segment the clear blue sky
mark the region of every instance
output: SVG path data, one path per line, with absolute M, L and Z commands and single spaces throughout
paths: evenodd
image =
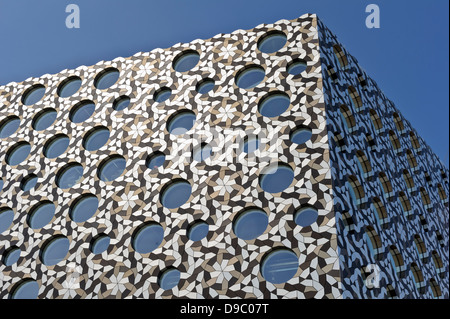
M 176 43 L 209 38 L 219 33 L 229 33 L 237 29 L 250 29 L 261 23 L 270 23 L 283 19 L 293 19 L 305 13 L 316 13 L 333 32 L 367 72 L 407 118 L 448 167 L 449 159 L 449 0 L 441 0 L 233 0 L 25 0 L 0 0 L 0 86 L 13 81 L 20 82 L 29 77 L 57 73 L 63 69 L 94 64 L 101 60 L 110 60 L 120 56 L 127 57 L 137 52 L 169 47 Z M 381 11 L 381 29 L 367 29 L 365 25 L 365 6 L 371 3 L 378 4 Z M 71 3 L 79 5 L 81 13 L 81 29 L 69 29 L 65 28 L 66 6 Z

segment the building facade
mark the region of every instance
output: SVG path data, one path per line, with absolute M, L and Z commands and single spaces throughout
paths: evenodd
M 448 170 L 421 138 L 316 15 L 308 14 L 292 21 L 285 20 L 227 34 L 116 59 L 0 87 L 0 298 L 443 298 L 448 298 Z

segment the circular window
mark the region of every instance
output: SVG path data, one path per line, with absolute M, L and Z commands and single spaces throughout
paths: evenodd
M 252 65 L 245 67 L 237 73 L 236 78 L 236 85 L 240 88 L 246 89 L 250 89 L 255 87 L 264 80 L 265 76 L 265 70 L 261 66 L 255 65 Z
M 120 176 L 121 176 L 126 166 L 126 159 L 119 155 L 112 155 L 107 158 L 100 163 L 98 170 L 98 175 L 99 179 L 105 182 L 109 182 L 114 180 Z
M 39 294 L 39 285 L 35 280 L 29 279 L 23 279 L 25 280 L 21 280 L 18 284 L 16 284 L 12 290 L 11 297 L 11 299 L 37 299 L 37 298 Z
M 167 100 L 171 96 L 172 92 L 170 88 L 166 87 L 162 87 L 156 91 L 154 95 L 154 99 L 157 103 L 161 103 Z
M 132 246 L 135 251 L 141 254 L 149 253 L 158 248 L 163 241 L 164 231 L 163 227 L 159 224 L 151 222 L 140 226 L 132 236 Z
M 233 231 L 238 238 L 245 240 L 252 240 L 258 237 L 264 233 L 268 225 L 268 217 L 266 213 L 262 210 L 257 208 L 251 208 L 239 213 L 233 222 Z
M 0 138 L 6 138 L 10 136 L 16 132 L 20 125 L 20 118 L 16 116 L 12 115 L 4 119 L 0 122 Z
M 149 155 L 146 160 L 146 167 L 152 170 L 157 168 L 163 166 L 163 165 L 165 161 L 165 154 L 159 151 L 155 151 L 155 152 Z
M 86 133 L 83 139 L 83 146 L 86 150 L 91 151 L 95 151 L 99 149 L 105 145 L 109 139 L 110 135 L 110 132 L 108 128 L 103 126 L 97 126 L 92 129 Z
M 190 225 L 187 231 L 187 235 L 190 240 L 195 241 L 199 241 L 206 237 L 209 231 L 209 226 L 205 221 L 199 220 L 200 221 L 196 221 Z
M 70 243 L 69 239 L 61 235 L 57 235 L 52 237 L 44 243 L 40 253 L 40 257 L 43 264 L 47 266 L 52 266 L 57 264 L 65 258 L 69 251 Z
M 160 194 L 160 200 L 163 206 L 170 209 L 178 208 L 184 204 L 189 200 L 192 190 L 191 184 L 185 180 L 181 179 L 177 179 L 171 182 L 170 182 L 164 186 Z
M 280 163 L 276 163 L 278 164 L 271 165 L 263 170 L 260 176 L 259 181 L 260 187 L 265 191 L 269 193 L 277 193 L 281 192 L 290 186 L 294 178 L 294 173 L 291 167 L 286 164 Z
M 91 244 L 90 250 L 95 254 L 100 254 L 107 250 L 110 244 L 110 238 L 108 235 L 104 234 L 99 234 L 92 239 Z
M 200 56 L 198 52 L 193 50 L 186 50 L 175 57 L 173 64 L 173 67 L 175 71 L 181 72 L 185 72 L 190 70 L 195 67 L 198 63 L 200 59 Z
M 214 80 L 213 80 L 209 78 L 206 78 L 202 80 L 196 85 L 196 91 L 200 94 L 205 94 L 212 90 L 214 88 L 215 84 Z
M 171 267 L 169 267 L 161 272 L 158 277 L 158 283 L 161 288 L 165 290 L 169 290 L 177 286 L 180 280 L 181 273 L 178 269 Z
M 40 84 L 38 84 L 34 85 L 25 91 L 22 97 L 22 103 L 25 105 L 32 105 L 38 102 L 42 99 L 44 95 L 46 90 L 45 86 L 44 86 Z
M 68 136 L 64 134 L 58 134 L 51 138 L 45 143 L 43 153 L 44 151 L 44 156 L 51 159 L 59 156 L 63 154 L 69 146 L 70 140 Z
M 305 227 L 309 226 L 316 222 L 318 217 L 318 210 L 313 207 L 308 206 L 306 207 L 301 208 L 295 212 L 294 216 L 294 220 L 296 224 L 300 226 Z
M 51 202 L 47 200 L 44 200 L 32 207 L 27 217 L 27 222 L 31 229 L 39 229 L 50 223 L 55 213 L 55 205 Z
M 37 113 L 34 117 L 32 123 L 32 127 L 34 130 L 41 131 L 46 129 L 52 125 L 56 119 L 57 115 L 57 113 L 55 109 L 51 108 L 47 108 Z
M 201 162 L 205 160 L 211 156 L 212 152 L 212 147 L 208 144 L 204 143 L 200 143 L 202 144 L 193 149 L 193 153 L 192 158 L 194 161 Z
M 273 53 L 283 48 L 287 41 L 287 37 L 286 36 L 283 32 L 279 31 L 271 31 L 262 36 L 259 40 L 257 46 L 260 51 L 264 53 L 269 53 L 267 54 Z
M 179 135 L 184 134 L 190 130 L 193 127 L 196 120 L 196 116 L 195 113 L 189 110 L 183 110 L 175 113 L 168 119 L 167 124 L 167 128 L 170 134 Z
M 297 126 L 290 134 L 290 138 L 291 142 L 295 143 L 300 145 L 305 143 L 312 138 L 312 131 L 310 128 L 303 126 Z
M 88 100 L 84 100 L 76 104 L 70 111 L 69 115 L 69 119 L 74 123 L 80 123 L 85 121 L 89 118 L 91 117 L 95 110 L 95 105 L 92 101 Z
M 94 215 L 97 210 L 99 202 L 97 197 L 92 194 L 83 194 L 74 201 L 70 208 L 69 215 L 72 220 L 77 223 L 81 223 L 86 221 Z
M 119 111 L 123 110 L 129 106 L 130 104 L 130 98 L 127 96 L 124 95 L 119 97 L 113 102 L 113 106 L 112 106 L 115 111 Z
M 297 75 L 303 72 L 307 69 L 307 65 L 305 61 L 298 59 L 294 59 L 294 60 L 287 64 L 287 72 L 292 75 Z
M 7 266 L 11 266 L 17 262 L 18 261 L 20 257 L 21 251 L 17 246 L 12 246 L 5 251 L 3 257 L 3 263 Z
M 4 184 L 3 179 L 0 178 L 0 192 L 3 188 Z
M 263 257 L 261 265 L 261 272 L 264 279 L 274 284 L 278 284 L 286 282 L 292 278 L 296 274 L 299 264 L 297 255 L 293 251 L 289 249 L 277 249 L 270 252 Z
M 72 96 L 74 94 L 80 89 L 82 81 L 80 77 L 76 76 L 72 76 L 66 79 L 67 80 L 62 81 L 58 88 L 57 93 L 60 97 L 65 98 Z
M 19 164 L 25 160 L 28 156 L 30 152 L 31 148 L 31 145 L 27 142 L 23 141 L 17 143 L 8 149 L 6 156 L 6 163 L 12 166 L 15 166 Z
M 38 179 L 37 175 L 33 174 L 30 174 L 30 175 L 23 177 L 20 184 L 20 187 L 22 191 L 28 191 L 35 187 L 37 183 Z
M 264 98 L 262 98 L 258 106 L 258 110 L 261 115 L 268 117 L 276 117 L 280 115 L 285 112 L 288 108 L 290 104 L 290 99 L 288 95 L 282 92 L 278 91 L 276 92 L 267 94 Z
M 257 136 L 252 135 L 244 137 L 244 143 L 243 141 L 241 148 L 242 151 L 249 154 L 254 152 L 259 149 L 260 145 L 260 141 Z
M 94 81 L 94 86 L 98 89 L 103 90 L 108 88 L 115 84 L 119 78 L 120 74 L 120 73 L 117 69 L 113 68 L 107 68 L 99 73 L 96 77 Z
M 8 207 L 0 207 L 0 234 L 7 230 L 11 225 L 13 221 L 14 217 L 14 213 L 13 210 Z
M 56 183 L 59 188 L 64 189 L 70 188 L 72 187 L 81 181 L 83 174 L 83 167 L 81 164 L 77 163 L 69 163 L 64 166 L 57 172 L 56 177 Z

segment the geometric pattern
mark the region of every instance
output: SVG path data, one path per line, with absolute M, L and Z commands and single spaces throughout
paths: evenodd
M 212 38 L 136 54 L 128 58 L 120 58 L 40 77 L 0 87 L 1 118 L 16 114 L 22 123 L 16 133 L 0 141 L 1 176 L 4 182 L 0 195 L 0 207 L 9 207 L 15 212 L 11 227 L 0 235 L 2 254 L 13 245 L 22 250 L 18 262 L 10 266 L 0 265 L 0 298 L 9 298 L 15 286 L 28 277 L 39 283 L 39 298 L 341 298 L 339 265 L 329 162 L 329 148 L 323 91 L 317 20 L 315 15 L 305 15 L 292 21 L 283 20 L 246 31 L 238 30 L 228 35 L 220 34 Z M 211 157 L 201 164 L 181 157 L 179 149 L 195 147 L 199 141 L 191 138 L 179 138 L 168 133 L 166 123 L 169 117 L 180 108 L 195 112 L 196 122 L 191 132 L 198 135 L 214 130 L 228 138 L 227 130 L 247 132 L 268 131 L 268 141 L 275 136 L 277 143 L 267 143 L 264 152 L 289 165 L 294 170 L 294 180 L 288 188 L 277 194 L 265 193 L 259 186 L 258 173 L 268 165 L 269 161 L 240 162 Z M 299 268 L 291 280 L 281 284 L 273 284 L 263 279 L 260 269 L 262 257 L 277 246 L 291 249 L 299 257 Z M 256 239 L 247 241 L 237 238 L 232 229 L 233 218 L 244 209 L 256 206 L 268 214 L 269 224 L 265 232 Z M 139 226 L 150 221 L 159 223 L 164 228 L 164 240 L 158 248 L 150 253 L 141 254 L 132 249 L 131 236 Z M 159 197 L 162 187 L 175 178 L 183 178 L 192 185 L 192 194 L 188 201 L 176 210 L 162 207 Z M 65 259 L 53 266 L 45 266 L 39 257 L 44 241 L 56 235 L 66 236 L 71 243 Z M 258 113 L 258 103 L 268 92 L 282 91 L 290 97 L 291 103 L 288 110 L 276 118 L 266 118 Z M 84 193 L 94 193 L 100 201 L 96 214 L 84 223 L 75 223 L 69 216 L 69 208 L 74 200 Z M 29 209 L 45 199 L 55 204 L 56 210 L 52 221 L 39 230 L 31 229 L 26 222 Z M 121 176 L 110 182 L 101 181 L 97 175 L 99 163 L 115 153 L 126 159 L 126 169 Z M 250 64 L 257 64 L 265 69 L 265 79 L 253 89 L 245 90 L 235 85 L 237 71 Z M 84 149 L 82 143 L 84 134 L 97 125 L 107 126 L 111 131 L 109 142 L 99 150 L 90 152 Z M 56 171 L 71 162 L 82 164 L 83 176 L 73 188 L 63 189 L 56 186 Z M 258 39 L 272 29 L 286 33 L 288 43 L 274 54 L 261 53 L 257 48 Z M 67 152 L 51 160 L 43 155 L 43 146 L 49 138 L 60 133 L 67 135 L 70 140 Z M 5 164 L 7 148 L 19 141 L 31 143 L 31 151 L 26 160 L 16 166 Z M 200 53 L 200 62 L 188 72 L 176 72 L 172 67 L 174 57 L 188 49 Z M 69 121 L 70 108 L 85 99 L 95 103 L 95 111 L 89 119 L 79 124 Z M 50 107 L 57 111 L 56 122 L 44 131 L 34 131 L 31 126 L 32 117 L 42 109 Z M 314 205 L 319 214 L 317 222 L 307 227 L 298 226 L 294 221 L 294 211 L 304 204 Z M 167 267 L 176 267 L 181 273 L 180 283 L 172 290 L 162 290 L 158 284 L 158 274 Z M 120 71 L 119 81 L 106 90 L 95 89 L 94 81 L 97 74 L 110 66 Z M 198 242 L 189 241 L 186 234 L 187 226 L 198 218 L 208 222 L 210 230 L 207 237 Z M 70 98 L 58 97 L 57 88 L 61 82 L 74 74 L 82 79 L 81 89 Z M 22 93 L 36 82 L 46 87 L 45 98 L 31 106 L 24 105 L 21 100 Z M 308 126 L 313 134 L 309 141 L 297 147 L 289 139 L 289 133 L 300 124 Z M 107 233 L 111 239 L 109 249 L 95 256 L 89 249 L 90 240 L 100 233 Z M 154 151 L 166 153 L 165 166 L 151 171 L 145 165 L 146 157 Z M 297 57 L 307 61 L 307 70 L 300 75 L 290 75 L 286 70 L 287 64 Z M 34 173 L 39 179 L 37 187 L 25 193 L 19 187 L 22 176 Z M 215 89 L 204 96 L 195 91 L 196 84 L 205 77 L 215 80 Z M 169 87 L 173 93 L 167 101 L 158 103 L 153 100 L 154 93 L 162 87 Z M 123 94 L 130 98 L 130 107 L 116 112 L 111 104 Z M 219 154 L 224 140 L 214 140 L 213 154 Z M 76 285 L 70 285 L 74 273 L 78 275 Z M 213 142 L 205 133 L 206 142 Z

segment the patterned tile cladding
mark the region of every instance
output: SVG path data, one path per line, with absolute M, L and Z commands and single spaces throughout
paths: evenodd
M 0 254 L 13 245 L 20 247 L 22 251 L 19 261 L 12 266 L 0 265 L 0 298 L 8 298 L 13 288 L 25 278 L 32 278 L 39 283 L 39 298 L 341 298 L 341 291 L 336 228 L 333 208 L 331 170 L 329 163 L 329 145 L 323 92 L 317 16 L 308 14 L 291 21 L 281 20 L 273 24 L 260 25 L 248 31 L 238 30 L 230 34 L 220 34 L 208 40 L 196 40 L 187 44 L 177 44 L 170 48 L 138 53 L 130 57 L 101 62 L 89 67 L 85 66 L 0 87 L 0 111 L 2 117 L 13 114 L 20 117 L 21 127 L 16 133 L 0 142 L 1 176 L 5 183 L 0 194 L 0 205 L 12 208 L 15 214 L 12 226 L 0 236 Z M 244 130 L 269 128 L 278 134 L 279 142 L 266 149 L 294 169 L 295 177 L 289 188 L 278 194 L 264 193 L 258 183 L 258 174 L 268 163 L 261 162 L 245 166 L 238 163 L 217 164 L 180 162 L 172 152 L 177 146 L 177 140 L 167 132 L 165 123 L 170 115 L 182 108 L 193 110 L 197 118 L 193 131 L 236 128 Z M 298 256 L 300 265 L 294 277 L 284 284 L 272 284 L 264 280 L 260 272 L 261 258 L 273 248 L 282 246 L 292 249 Z M 243 208 L 257 205 L 269 215 L 269 225 L 264 234 L 252 241 L 239 240 L 232 230 L 232 220 Z M 131 247 L 131 235 L 136 228 L 148 221 L 156 221 L 164 227 L 164 239 L 160 247 L 148 254 L 139 254 Z M 178 209 L 164 208 L 158 199 L 162 186 L 178 176 L 188 180 L 193 188 L 189 201 Z M 54 266 L 45 266 L 38 257 L 44 241 L 57 233 L 70 239 L 69 252 L 64 260 Z M 291 104 L 288 110 L 276 119 L 263 118 L 257 111 L 258 102 L 266 93 L 279 89 L 290 96 Z M 68 212 L 72 201 L 81 194 L 90 192 L 98 195 L 99 207 L 95 216 L 83 223 L 77 224 L 70 219 Z M 29 208 L 46 198 L 57 206 L 53 220 L 42 229 L 34 230 L 26 225 Z M 114 181 L 104 183 L 96 175 L 98 163 L 112 154 L 121 154 L 126 160 L 126 171 Z M 243 67 L 253 63 L 263 66 L 266 73 L 264 81 L 252 90 L 239 89 L 234 82 L 235 74 Z M 69 161 L 83 164 L 83 179 L 72 188 L 63 190 L 56 186 L 55 172 Z M 81 145 L 84 132 L 97 125 L 104 125 L 111 129 L 110 143 L 96 151 L 87 153 Z M 269 30 L 281 30 L 287 34 L 287 44 L 275 54 L 264 54 L 257 50 L 257 40 Z M 54 160 L 42 156 L 43 143 L 58 132 L 70 136 L 68 152 Z M 13 167 L 5 164 L 5 154 L 10 145 L 23 139 L 31 144 L 31 153 L 25 162 Z M 200 52 L 200 63 L 189 72 L 175 72 L 171 67 L 174 57 L 187 48 Z M 94 114 L 84 123 L 74 124 L 68 118 L 70 108 L 83 99 L 93 100 L 96 106 Z M 308 227 L 297 226 L 293 220 L 293 211 L 305 202 L 319 209 L 318 222 Z M 52 107 L 59 113 L 55 122 L 47 131 L 37 132 L 31 128 L 32 118 L 41 108 Z M 181 280 L 176 288 L 165 292 L 156 282 L 160 271 L 170 265 L 181 270 Z M 95 76 L 107 67 L 117 68 L 120 72 L 119 80 L 107 90 L 97 90 L 93 84 Z M 186 234 L 187 225 L 200 218 L 208 222 L 211 228 L 208 236 L 199 242 L 188 241 Z M 63 99 L 57 95 L 57 86 L 70 75 L 78 75 L 82 80 L 81 90 L 71 97 Z M 24 106 L 21 101 L 22 92 L 35 83 L 42 83 L 46 88 L 45 98 L 33 106 Z M 296 147 L 289 141 L 289 132 L 301 122 L 313 129 L 313 136 L 306 144 Z M 111 246 L 99 256 L 90 252 L 89 243 L 93 237 L 102 232 L 110 234 Z M 145 166 L 145 156 L 155 150 L 166 152 L 167 165 L 151 172 Z M 33 172 L 39 177 L 39 186 L 26 194 L 19 189 L 20 177 Z M 286 65 L 296 57 L 307 60 L 307 71 L 295 77 L 286 72 Z M 216 89 L 203 97 L 195 93 L 195 84 L 204 77 L 214 78 Z M 173 90 L 171 99 L 158 105 L 151 97 L 163 85 Z M 131 97 L 131 107 L 116 113 L 110 105 L 121 94 Z M 78 286 L 67 286 L 71 267 L 81 270 Z
M 383 94 L 375 82 L 367 76 L 354 57 L 349 54 L 325 25 L 318 20 L 328 132 L 330 144 L 330 162 L 332 174 L 334 206 L 337 228 L 343 298 L 386 298 L 391 296 L 388 287 L 399 298 L 434 298 L 429 280 L 437 281 L 444 299 L 449 297 L 449 245 L 448 170 L 390 100 Z M 364 283 L 366 266 L 376 264 L 380 270 L 380 286 L 370 289 Z M 349 196 L 348 176 L 355 176 L 363 188 L 363 196 L 357 203 Z M 381 245 L 374 248 L 375 255 L 368 249 L 366 227 L 373 227 L 381 240 Z M 389 255 L 392 244 L 396 246 L 403 258 L 403 264 L 396 271 Z M 416 263 L 423 273 L 423 281 L 417 285 L 424 286 L 422 293 L 417 289 L 411 270 L 411 263 Z M 425 243 L 426 251 L 421 259 L 414 240 L 414 235 L 419 235 Z M 403 212 L 399 196 L 401 192 L 405 193 L 412 205 L 408 213 Z M 359 169 L 358 157 L 363 152 L 372 170 Z M 402 173 L 406 170 L 412 177 L 415 188 L 408 189 Z M 375 111 L 381 120 L 382 128 L 373 126 L 370 110 Z M 374 204 L 381 200 L 386 216 L 378 217 Z M 441 257 L 444 267 L 438 270 L 432 256 L 433 251 Z M 421 196 L 421 188 L 430 195 L 431 205 L 425 205 Z M 385 193 L 380 178 L 385 174 L 391 185 Z M 399 139 L 398 149 L 394 148 L 390 138 L 393 132 Z M 413 147 L 410 131 L 419 139 L 418 149 Z M 346 107 L 352 112 L 353 122 L 346 122 Z M 411 166 L 407 153 L 417 161 L 417 167 Z M 360 98 L 352 99 L 353 90 L 348 87 L 355 88 Z M 440 199 L 438 183 L 444 192 L 446 198 Z M 404 124 L 397 126 L 394 120 L 394 114 Z M 342 115 L 341 105 L 345 105 L 344 110 Z M 339 59 L 343 53 L 344 59 Z

